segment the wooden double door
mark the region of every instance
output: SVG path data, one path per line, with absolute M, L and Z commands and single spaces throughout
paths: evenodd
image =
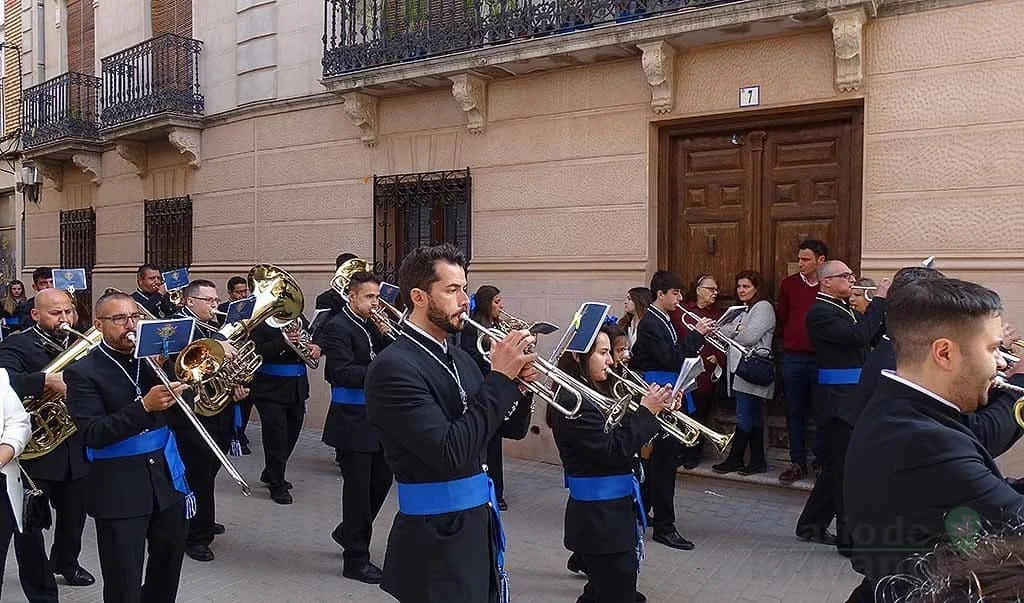
M 659 267 L 670 269 L 690 281 L 700 274 L 713 274 L 721 289 L 720 302 L 727 305 L 735 300 L 734 277 L 740 271 L 751 268 L 761 272 L 768 293 L 774 299 L 780 279 L 796 271 L 796 248 L 801 239 L 821 239 L 828 244 L 832 258 L 845 260 L 856 273 L 860 260 L 862 109 L 858 106 L 805 110 L 793 113 L 691 123 L 663 129 L 660 134 Z

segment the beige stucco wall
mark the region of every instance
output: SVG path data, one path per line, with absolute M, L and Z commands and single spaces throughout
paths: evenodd
M 295 274 L 310 299 L 325 288 L 335 255 L 343 251 L 372 256 L 372 175 L 470 167 L 473 175 L 471 288 L 490 281 L 502 287 L 506 308 L 525 317 L 564 324 L 581 300 L 607 300 L 619 315 L 623 290 L 643 282 L 655 266 L 657 125 L 681 118 L 735 112 L 738 87 L 760 84 L 762 109 L 862 98 L 865 106 L 862 249 L 865 273 L 885 277 L 899 267 L 935 254 L 942 270 L 989 284 L 1002 293 L 1012 320 L 1024 324 L 1024 216 L 1018 210 L 1024 189 L 1024 122 L 1014 101 L 1023 95 L 1024 45 L 1013 26 L 1024 21 L 1024 1 L 1003 0 L 879 19 L 865 25 L 864 82 L 857 93 L 839 94 L 833 86 L 833 40 L 829 26 L 807 33 L 687 50 L 678 57 L 674 113 L 655 119 L 639 58 L 494 81 L 488 88 L 488 126 L 482 135 L 469 134 L 464 116 L 446 89 L 380 99 L 378 145 L 368 149 L 338 101 L 310 99 L 306 106 L 215 116 L 202 135 L 202 168 L 193 170 L 165 143 L 150 145 L 150 172 L 143 180 L 114 151 L 103 154 L 103 184 L 96 188 L 77 170 L 67 169 L 63 194 L 47 189 L 40 208 L 29 208 L 28 265 L 56 262 L 57 210 L 85 202 L 97 206 L 98 285 L 134 286 L 127 271 L 142 259 L 142 198 L 193 194 L 195 275 L 213 277 L 219 284 L 257 261 L 278 263 Z M 237 19 L 241 13 L 223 3 L 198 3 L 196 36 L 206 38 L 204 90 L 212 113 L 234 107 L 237 99 Z M 288 1 L 277 1 L 276 91 L 294 94 L 316 93 L 319 25 L 296 12 L 283 28 Z M 510 453 L 554 460 L 554 450 L 546 430 L 509 446 Z M 327 387 L 315 376 L 308 422 L 319 426 L 326 408 Z M 1024 452 L 1005 456 L 1009 470 L 1024 473 Z M 283 68 L 307 62 L 310 74 Z M 314 52 L 294 49 L 300 41 Z

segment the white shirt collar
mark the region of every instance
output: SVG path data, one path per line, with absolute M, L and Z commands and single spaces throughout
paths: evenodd
M 433 336 L 429 334 L 409 320 L 404 323 L 404 324 L 415 330 L 429 341 L 436 343 L 441 346 L 444 353 L 448 354 L 448 343 L 446 339 L 439 341 Z
M 953 409 L 959 414 L 963 414 L 961 409 L 947 400 L 931 391 L 909 380 L 898 375 L 892 370 L 885 369 L 881 371 L 882 375 L 924 394 L 940 402 L 944 405 Z
M 802 272 L 798 272 L 799 275 L 804 284 L 808 286 L 809 287 L 818 287 L 820 283 L 820 281 L 813 284 L 810 283 L 808 279 Z

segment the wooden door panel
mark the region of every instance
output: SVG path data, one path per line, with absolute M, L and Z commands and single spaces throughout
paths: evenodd
M 773 257 L 769 259 L 772 263 L 764 273 L 771 275 L 773 297 L 779 280 L 797 271 L 796 255 L 795 251 L 800 242 L 806 239 L 816 239 L 828 242 L 837 240 L 839 236 L 836 220 L 827 219 L 823 220 L 796 219 L 775 222 L 772 245 L 776 252 Z

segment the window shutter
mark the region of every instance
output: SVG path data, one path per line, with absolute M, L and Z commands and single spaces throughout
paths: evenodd
M 192 37 L 192 0 L 151 0 L 151 17 L 153 37 L 166 33 L 172 33 L 190 38 Z
M 19 106 L 21 102 L 21 81 L 22 75 L 19 71 L 19 50 L 14 44 L 3 46 L 3 57 L 5 69 L 3 81 L 3 102 L 4 114 L 3 132 L 6 136 L 19 128 Z M 6 17 L 4 24 L 4 39 L 8 41 L 19 40 L 22 34 L 21 29 L 21 7 L 20 0 L 5 0 L 4 5 Z
M 83 72 L 84 63 L 83 42 L 83 5 L 90 0 L 70 0 L 67 5 L 66 15 L 67 49 L 67 63 L 69 72 Z

